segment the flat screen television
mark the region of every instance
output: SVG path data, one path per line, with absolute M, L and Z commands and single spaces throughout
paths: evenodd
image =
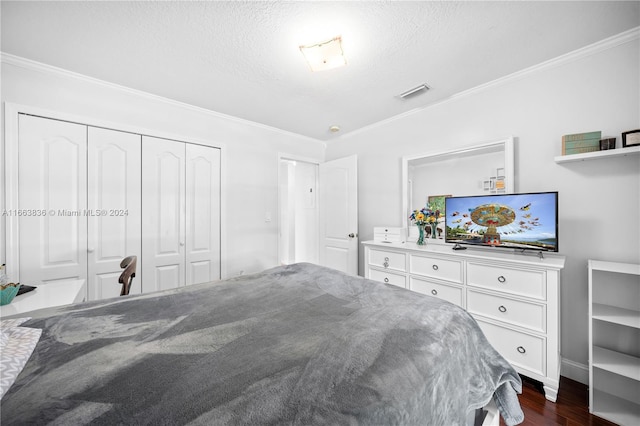
M 558 252 L 558 192 L 539 192 L 535 193 L 501 194 L 489 195 L 449 197 L 445 199 L 445 242 L 450 243 L 490 247 L 497 247 L 554 252 Z

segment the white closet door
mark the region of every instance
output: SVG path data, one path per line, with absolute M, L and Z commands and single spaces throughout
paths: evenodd
M 136 255 L 140 266 L 141 252 L 141 136 L 113 130 L 88 127 L 88 248 L 88 300 L 94 300 L 119 296 L 121 288 L 118 279 L 122 271 L 120 264 L 121 260 L 130 255 Z M 141 293 L 141 273 L 138 266 L 130 294 Z
M 18 202 L 21 215 L 18 222 L 19 234 L 20 282 L 28 285 L 39 284 L 62 279 L 87 279 L 87 223 L 85 212 L 87 204 L 86 149 L 87 126 L 60 121 L 24 115 L 19 115 L 19 126 Z
M 212 281 L 220 279 L 220 149 L 191 144 L 186 144 L 186 273 L 186 285 Z
M 142 292 L 147 292 L 185 286 L 185 143 L 151 137 L 143 136 L 142 141 L 142 213 L 144 217 L 142 223 L 143 242 L 142 247 Z

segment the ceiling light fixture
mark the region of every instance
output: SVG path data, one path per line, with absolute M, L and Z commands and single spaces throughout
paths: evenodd
M 424 93 L 429 90 L 430 90 L 430 87 L 425 84 L 421 84 L 421 85 L 415 87 L 404 92 L 399 95 L 398 96 L 403 99 L 406 99 L 422 93 Z
M 341 37 L 337 36 L 330 40 L 312 45 L 304 46 L 298 46 L 305 57 L 312 71 L 320 71 L 334 68 L 346 65 L 346 59 L 342 48 Z
M 329 130 L 333 133 L 335 133 L 340 131 L 340 127 L 336 125 L 334 125 L 329 128 Z

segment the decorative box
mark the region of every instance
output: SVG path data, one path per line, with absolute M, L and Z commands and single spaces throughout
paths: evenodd
M 381 242 L 389 242 L 402 243 L 406 242 L 406 234 L 407 236 L 406 228 L 396 227 L 374 227 L 374 241 Z

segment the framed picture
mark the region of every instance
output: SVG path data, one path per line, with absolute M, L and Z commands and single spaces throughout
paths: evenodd
M 431 195 L 433 196 L 428 196 L 427 202 L 430 209 L 435 211 L 436 210 L 440 210 L 441 214 L 445 212 L 445 198 L 451 197 L 453 195 Z
M 640 129 L 636 129 L 638 130 L 634 130 L 622 133 L 622 146 L 625 147 L 640 146 Z

